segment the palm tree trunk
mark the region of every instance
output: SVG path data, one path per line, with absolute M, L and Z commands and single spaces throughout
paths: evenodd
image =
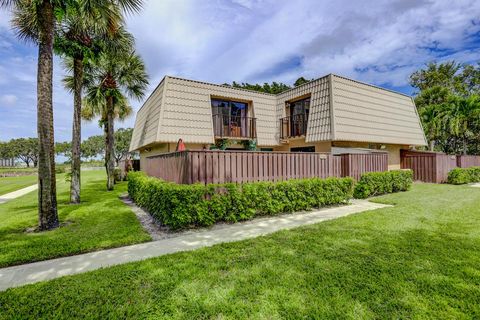
M 105 134 L 105 161 L 107 176 L 107 190 L 114 190 L 114 169 L 115 165 L 114 150 L 114 118 L 113 97 L 107 97 L 107 111 L 105 127 L 104 126 Z
M 83 76 L 83 59 L 75 58 L 73 71 L 74 81 L 74 110 L 73 117 L 72 140 L 72 153 L 71 174 L 70 197 L 70 202 L 76 204 L 80 203 L 80 196 L 81 182 L 80 178 L 81 162 L 81 107 L 82 103 L 81 100 Z
M 37 6 L 38 13 L 39 50 L 38 61 L 37 86 L 37 124 L 39 148 L 38 171 L 38 198 L 39 230 L 45 230 L 52 229 L 59 226 L 57 210 L 55 166 L 54 141 L 53 116 L 52 93 L 53 55 L 54 16 L 53 7 L 50 1 L 43 1 Z

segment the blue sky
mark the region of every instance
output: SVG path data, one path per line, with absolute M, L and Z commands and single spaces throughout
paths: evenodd
M 149 94 L 165 74 L 218 83 L 231 82 L 260 82 L 281 81 L 291 84 L 297 77 L 316 78 L 329 73 L 336 73 L 409 94 L 414 92 L 408 84 L 409 75 L 429 61 L 454 60 L 471 63 L 480 61 L 480 0 L 429 1 L 415 0 L 381 1 L 265 0 L 164 0 L 160 1 L 146 0 L 143 13 L 128 17 L 128 28 L 136 37 L 138 51 L 145 60 L 150 79 Z M 33 45 L 19 42 L 9 26 L 9 12 L 0 11 L 0 140 L 36 135 L 36 49 Z M 62 88 L 61 80 L 64 74 L 60 59 L 56 59 L 54 73 L 54 115 L 56 141 L 65 141 L 71 139 L 72 96 Z M 83 138 L 103 133 L 95 121 L 83 125 Z M 132 127 L 135 120 L 133 116 L 116 127 Z M 131 101 L 137 111 L 143 101 Z

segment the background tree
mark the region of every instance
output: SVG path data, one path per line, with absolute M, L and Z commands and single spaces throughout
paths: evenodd
M 115 132 L 115 139 L 114 154 L 116 162 L 117 167 L 119 162 L 119 161 L 127 159 L 130 155 L 129 149 L 132 136 L 133 130 L 132 128 L 121 128 L 116 131 Z
M 128 102 L 128 98 L 141 99 L 144 95 L 148 82 L 144 64 L 140 56 L 135 53 L 133 37 L 122 28 L 116 34 L 114 39 L 110 39 L 105 45 L 106 49 L 95 60 L 92 66 L 89 70 L 87 89 L 82 112 L 84 118 L 91 120 L 96 117 L 100 117 L 100 124 L 104 127 L 105 141 L 105 163 L 107 174 L 107 190 L 113 190 L 114 186 L 114 171 L 115 165 L 114 142 L 114 118 L 123 119 L 133 112 Z
M 14 158 L 9 142 L 0 141 L 0 159 L 7 159 Z
M 56 29 L 55 45 L 54 46 L 56 52 L 65 58 L 65 64 L 70 74 L 72 74 L 71 80 L 71 84 L 67 82 L 66 87 L 73 92 L 73 118 L 71 151 L 69 157 L 71 161 L 70 198 L 70 203 L 80 203 L 81 170 L 81 107 L 84 63 L 88 63 L 89 58 L 95 54 L 99 49 L 95 42 L 95 37 L 104 30 L 99 30 L 103 25 L 107 26 L 110 25 L 115 29 L 115 20 L 109 21 L 105 21 L 104 16 L 108 19 L 112 16 L 108 11 L 114 6 L 102 6 L 102 1 L 97 1 L 95 5 L 89 6 L 88 11 L 77 2 L 73 2 L 71 6 L 67 9 L 63 18 Z M 107 11 L 105 15 L 101 10 Z
M 81 131 L 81 107 L 84 67 L 101 50 L 102 40 L 114 34 L 123 22 L 121 10 L 126 8 L 139 10 L 141 1 L 132 0 L 114 1 L 105 0 L 92 2 L 86 5 L 78 1 L 73 2 L 67 9 L 63 18 L 56 30 L 55 46 L 56 52 L 60 54 L 65 58 L 67 68 L 72 76 L 65 78 L 66 87 L 73 92 L 74 107 L 72 133 L 72 161 L 70 197 L 71 203 L 80 203 Z
M 5 146 L 8 154 L 14 158 L 19 159 L 25 163 L 28 168 L 32 165 L 37 168 L 39 155 L 38 140 L 37 138 L 20 138 L 18 139 L 13 139 L 8 142 Z
M 430 150 L 440 150 L 447 153 L 478 153 L 480 141 L 478 118 L 479 110 L 478 99 L 480 79 L 480 64 L 475 65 L 461 64 L 451 61 L 450 62 L 440 63 L 431 62 L 424 68 L 413 73 L 410 78 L 410 84 L 418 90 L 415 97 L 415 102 L 422 120 L 426 136 L 429 142 Z
M 240 88 L 260 92 L 274 94 L 278 94 L 283 92 L 292 88 L 292 87 L 284 83 L 280 82 L 276 82 L 260 84 L 240 83 L 233 81 L 232 84 L 224 83 L 223 85 L 236 88 Z M 303 77 L 299 77 L 294 83 L 294 87 L 296 87 L 314 80 L 315 79 L 308 80 Z
M 59 142 L 55 143 L 55 151 L 56 155 L 60 155 L 65 157 L 69 163 L 72 161 L 72 142 L 64 141 L 66 142 Z
M 291 87 L 283 83 L 272 82 L 271 84 L 267 83 L 262 84 L 264 85 L 256 84 L 242 83 L 238 83 L 234 81 L 231 85 L 229 84 L 225 84 L 223 85 L 230 86 L 236 88 L 240 88 L 250 90 L 266 93 L 275 94 L 277 94 L 287 90 L 291 88 Z
M 82 157 L 86 159 L 95 159 L 100 156 L 103 157 L 105 150 L 105 138 L 101 135 L 96 135 L 90 137 L 82 142 L 81 147 L 81 149 Z
M 441 137 L 442 125 L 442 121 L 441 114 L 442 110 L 438 104 L 432 104 L 426 106 L 420 110 L 419 115 L 424 129 L 425 135 L 429 143 L 429 150 L 434 152 L 435 146 L 435 141 Z
M 304 84 L 314 80 L 315 79 L 306 79 L 303 77 L 301 77 L 297 79 L 294 83 L 294 87 L 297 87 Z
M 452 96 L 445 109 L 445 114 L 444 118 L 447 119 L 448 127 L 448 131 L 461 142 L 461 151 L 465 156 L 468 152 L 468 143 L 478 143 L 478 135 L 480 111 L 480 101 L 479 97 L 475 95 L 472 95 L 467 98 L 462 97 Z

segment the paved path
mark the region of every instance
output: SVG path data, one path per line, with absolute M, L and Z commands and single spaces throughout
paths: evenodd
M 19 197 L 38 189 L 38 184 L 35 184 L 9 193 L 2 195 L 0 195 L 0 204 L 4 203 L 11 200 Z
M 51 279 L 63 276 L 81 273 L 101 268 L 145 259 L 182 251 L 188 251 L 225 242 L 229 242 L 252 238 L 282 230 L 316 223 L 364 211 L 387 207 L 388 205 L 378 204 L 362 200 L 353 200 L 351 205 L 327 208 L 316 211 L 261 218 L 241 223 L 220 225 L 210 229 L 205 229 L 184 233 L 176 237 L 140 244 L 50 260 L 0 269 L 0 292 L 8 288 Z
M 474 187 L 480 188 L 480 183 L 474 183 L 469 186 Z

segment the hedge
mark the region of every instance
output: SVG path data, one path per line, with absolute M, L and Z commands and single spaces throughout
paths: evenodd
M 447 182 L 447 183 L 452 184 L 465 184 L 469 183 L 480 182 L 480 167 L 471 167 L 469 168 L 456 168 L 451 170 L 448 175 Z
M 200 184 L 184 185 L 168 182 L 148 176 L 141 172 L 129 172 L 128 177 L 128 192 L 133 201 L 145 209 L 161 223 L 173 229 L 180 229 L 195 226 L 208 226 L 220 221 L 233 222 L 250 219 L 260 215 L 271 215 L 315 208 L 330 205 L 345 203 L 352 197 L 354 181 L 350 178 L 329 178 L 325 179 L 315 178 L 292 180 L 277 182 L 256 182 L 240 184 L 229 183 L 223 184 Z
M 391 170 L 393 171 L 381 172 L 372 172 L 363 174 L 358 182 L 355 186 L 354 193 L 355 198 L 363 199 L 369 197 L 389 193 L 409 190 L 413 182 L 413 174 L 412 170 Z

